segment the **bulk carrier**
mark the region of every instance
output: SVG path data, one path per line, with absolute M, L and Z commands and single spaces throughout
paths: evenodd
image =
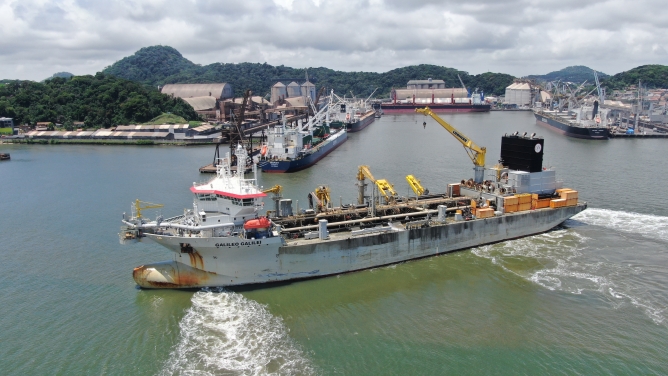
M 387 181 L 373 177 L 368 166 L 359 166 L 358 174 L 358 203 L 334 207 L 329 199 L 329 189 L 325 186 L 317 187 L 309 197 L 309 210 L 293 210 L 292 200 L 282 198 L 280 185 L 264 191 L 257 185 L 257 167 L 253 163 L 253 179 L 232 171 L 230 164 L 220 163 L 217 175 L 206 184 L 194 184 L 190 189 L 195 196 L 192 208 L 173 218 L 149 220 L 141 216 L 141 210 L 154 206 L 143 206 L 137 201 L 130 216 L 124 215 L 120 236 L 121 243 L 149 238 L 173 252 L 171 260 L 137 266 L 132 273 L 134 279 L 141 288 L 191 288 L 255 284 L 320 277 L 381 266 L 546 232 L 586 208 L 588 204 L 578 201 L 578 192 L 561 187 L 554 170 L 542 168 L 543 139 L 519 134 L 502 137 L 501 154 L 503 163 L 488 169 L 484 168 L 485 149 L 478 146 L 425 107 L 419 111 L 432 117 L 462 143 L 474 162 L 475 177 L 448 185 L 445 193 L 429 194 L 411 174 L 407 179 L 416 197 L 399 197 Z M 263 199 L 272 193 L 273 206 L 263 214 Z M 238 160 L 248 159 L 245 149 L 240 146 L 235 150 Z
M 414 113 L 416 109 L 428 106 L 433 111 L 438 113 L 459 112 L 489 112 L 491 108 L 491 104 L 485 103 L 483 94 L 476 92 L 470 94 L 462 82 L 462 88 L 446 88 L 444 80 L 432 80 L 431 78 L 427 80 L 412 80 L 408 82 L 406 89 L 393 89 L 391 92 L 391 97 L 389 102 L 383 102 L 377 101 L 374 105 L 375 110 L 381 110 L 386 114 L 409 113 Z
M 267 141 L 261 148 L 259 165 L 262 171 L 268 173 L 287 173 L 299 171 L 308 168 L 327 155 L 346 141 L 348 137 L 346 127 L 336 129 L 330 126 L 330 105 L 328 104 L 319 111 L 303 125 L 288 126 L 285 121 L 285 116 L 283 116 L 283 123 L 275 126 L 269 130 Z
M 601 140 L 607 140 L 610 135 L 611 122 L 608 116 L 610 110 L 606 109 L 599 109 L 599 102 L 595 101 L 593 106 L 582 106 L 570 111 L 555 111 L 540 109 L 534 111 L 537 124 L 548 126 L 567 136 L 584 139 Z
M 334 117 L 329 125 L 333 128 L 340 128 L 345 127 L 349 133 L 354 133 L 362 130 L 375 121 L 376 116 L 376 111 L 368 106 L 369 100 L 375 91 L 365 100 L 361 100 L 341 98 L 332 92 L 329 103 L 333 103 L 331 116 Z M 337 103 L 332 102 L 336 97 Z

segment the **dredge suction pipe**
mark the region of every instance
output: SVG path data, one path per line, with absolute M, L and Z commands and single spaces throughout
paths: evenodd
M 337 222 L 332 222 L 327 224 L 327 227 L 334 227 L 342 225 L 352 224 L 359 223 L 364 223 L 376 221 L 380 221 L 390 219 L 411 217 L 418 216 L 425 216 L 429 214 L 439 214 L 437 209 L 432 210 L 427 210 L 414 213 L 407 213 L 376 217 L 359 219 Z M 280 231 L 286 233 L 291 232 L 315 229 L 319 227 L 319 225 L 309 225 L 305 226 L 290 228 L 284 228 Z M 450 212 L 467 208 L 471 206 L 460 206 L 446 209 L 446 212 Z

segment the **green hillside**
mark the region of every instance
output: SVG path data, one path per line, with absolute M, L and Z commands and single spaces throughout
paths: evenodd
M 668 88 L 668 66 L 662 65 L 645 65 L 631 69 L 631 70 L 619 73 L 604 80 L 602 84 L 610 90 L 623 89 L 631 85 L 637 85 L 639 80 L 640 80 L 643 86 L 647 86 L 649 88 Z
M 241 96 L 245 89 L 250 89 L 257 95 L 269 94 L 271 86 L 280 80 L 288 81 L 305 79 L 305 70 L 259 63 L 216 63 L 205 66 L 200 66 L 189 61 L 173 48 L 165 46 L 153 46 L 141 49 L 131 56 L 125 58 L 104 69 L 104 73 L 154 86 L 172 83 L 196 83 L 229 82 L 235 90 L 235 95 Z M 319 87 L 333 88 L 336 93 L 349 96 L 351 92 L 360 97 L 367 97 L 378 87 L 375 97 L 388 97 L 392 88 L 403 88 L 410 79 L 443 79 L 449 87 L 460 87 L 457 73 L 471 91 L 476 88 L 489 94 L 500 95 L 515 77 L 506 74 L 490 72 L 478 75 L 473 75 L 450 68 L 432 65 L 417 65 L 392 70 L 384 73 L 366 72 L 343 72 L 321 67 L 308 69 L 309 78 Z
M 580 83 L 584 82 L 585 80 L 590 83 L 595 82 L 594 74 L 592 69 L 588 67 L 579 65 L 581 66 L 570 66 L 558 71 L 554 71 L 544 75 L 530 75 L 526 78 L 532 78 L 541 81 L 556 81 Z M 606 77 L 610 77 L 607 74 L 597 71 L 600 80 Z
M 84 121 L 88 127 L 108 127 L 124 124 L 134 124 L 146 122 L 163 113 L 169 112 L 189 120 L 197 120 L 198 116 L 189 104 L 180 99 L 159 93 L 156 89 L 149 88 L 139 83 L 99 73 L 94 76 L 75 76 L 70 79 L 56 77 L 41 83 L 30 81 L 11 81 L 0 87 L 0 115 L 14 118 L 16 124 L 43 122 L 59 123 L 71 128 L 74 121 Z

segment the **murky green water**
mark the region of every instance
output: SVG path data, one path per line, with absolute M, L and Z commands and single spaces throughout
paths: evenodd
M 176 214 L 192 203 L 188 187 L 201 178 L 196 169 L 212 160 L 213 148 L 52 146 L 0 146 L 0 151 L 12 153 L 12 161 L 0 163 L 1 198 L 0 203 L 0 368 L 3 374 L 537 374 L 668 374 L 668 290 L 668 208 L 663 198 L 668 177 L 659 161 L 668 159 L 665 140 L 615 140 L 595 142 L 566 138 L 536 125 L 529 113 L 452 114 L 443 117 L 488 150 L 488 165 L 498 158 L 501 135 L 518 130 L 545 136 L 545 164 L 554 166 L 566 186 L 578 189 L 591 208 L 550 233 L 437 257 L 345 275 L 251 290 L 219 291 L 143 291 L 135 288 L 131 275 L 133 266 L 169 258 L 168 252 L 149 242 L 123 247 L 116 241 L 121 215 L 135 198 L 165 204 L 164 215 Z M 259 175 L 263 186 L 284 185 L 284 195 L 306 204 L 306 194 L 320 184 L 329 184 L 335 201 L 352 202 L 356 199 L 355 175 L 358 164 L 368 164 L 376 177 L 388 179 L 402 195 L 409 193 L 405 175 L 414 173 L 430 191 L 443 191 L 447 183 L 471 176 L 472 164 L 459 144 L 432 120 L 423 129 L 421 116 L 386 116 L 362 131 L 311 169 L 288 175 Z

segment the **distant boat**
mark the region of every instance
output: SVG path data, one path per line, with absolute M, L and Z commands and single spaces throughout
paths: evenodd
M 0 156 L 0 160 L 10 160 L 10 154 L 8 153 L 1 153 Z
M 584 139 L 607 140 L 610 136 L 607 116 L 609 112 L 608 108 L 599 110 L 598 101 L 595 101 L 593 106 L 582 106 L 576 109 L 566 112 L 544 110 L 542 109 L 534 111 L 537 124 L 547 125 L 554 128 L 561 133 L 567 136 Z
M 376 116 L 376 111 L 368 105 L 368 101 L 345 98 L 341 98 L 333 94 L 330 103 L 334 98 L 338 99 L 338 102 L 332 105 L 332 110 L 329 115 L 333 117 L 333 119 L 329 125 L 333 128 L 340 128 L 345 127 L 349 133 L 352 133 L 360 131 L 375 121 Z
M 261 148 L 261 158 L 258 164 L 262 171 L 266 173 L 286 173 L 300 171 L 313 165 L 347 140 L 347 131 L 345 127 L 338 129 L 331 128 L 325 120 L 328 116 L 329 105 L 325 105 L 315 116 L 311 117 L 305 125 L 288 126 L 285 121 L 269 130 L 267 141 Z

